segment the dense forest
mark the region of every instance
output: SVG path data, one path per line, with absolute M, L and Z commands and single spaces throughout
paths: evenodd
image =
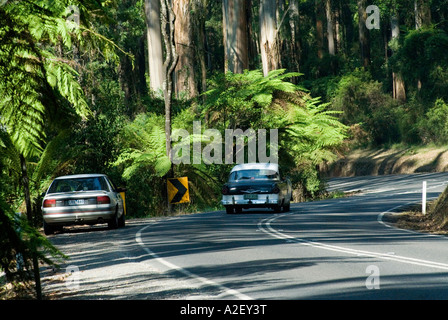
M 167 215 L 166 176 L 189 176 L 191 202 L 181 210 L 191 211 L 219 207 L 220 188 L 232 165 L 199 163 L 172 165 L 169 152 L 180 142 L 170 140 L 174 129 L 183 129 L 193 133 L 193 121 L 200 121 L 202 130 L 216 129 L 223 133 L 227 129 L 279 129 L 279 161 L 293 181 L 295 201 L 317 197 L 326 190 L 319 169 L 335 159 L 340 151 L 352 148 L 389 146 L 393 144 L 444 144 L 448 142 L 448 3 L 444 0 L 348 0 L 144 0 L 102 1 L 2 0 L 0 4 L 0 265 L 9 277 L 24 275 L 14 269 L 16 252 L 23 253 L 27 271 L 40 260 L 62 257 L 39 233 L 41 195 L 55 176 L 79 173 L 107 173 L 117 185 L 126 186 L 127 213 L 132 217 Z M 25 212 L 26 218 L 16 220 L 14 212 Z M 21 239 L 13 230 L 20 227 L 23 234 Z M 201 145 L 208 145 L 206 139 L 199 137 Z

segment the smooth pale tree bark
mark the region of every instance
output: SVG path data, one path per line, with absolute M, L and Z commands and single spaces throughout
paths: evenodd
M 246 6 L 247 0 L 223 0 L 222 4 L 223 10 L 223 29 L 224 39 L 225 61 L 225 72 L 230 71 L 233 73 L 241 73 L 249 67 L 248 48 L 248 43 Z
M 276 19 L 276 0 L 260 0 L 260 7 L 259 11 L 260 19 L 260 46 L 262 65 L 263 72 L 264 76 L 267 76 L 268 72 L 274 70 L 278 69 L 278 47 L 276 37 L 277 32 L 276 27 L 277 24 Z
M 330 55 L 335 55 L 335 48 L 334 29 L 334 25 L 333 21 L 334 21 L 333 17 L 332 10 L 331 0 L 326 0 L 325 3 L 325 7 L 327 22 L 327 35 L 328 47 L 328 51 Z
M 150 88 L 156 95 L 160 95 L 163 87 L 163 56 L 161 32 L 160 9 L 160 0 L 145 0 L 144 4 L 145 18 L 147 29 L 148 58 L 149 66 Z
M 174 22 L 174 32 L 175 46 L 179 59 L 174 72 L 174 91 L 178 99 L 185 94 L 187 99 L 197 96 L 198 92 L 195 79 L 194 64 L 194 59 L 193 36 L 191 18 L 190 14 L 191 10 L 191 0 L 177 0 L 173 2 L 173 11 L 176 18 Z

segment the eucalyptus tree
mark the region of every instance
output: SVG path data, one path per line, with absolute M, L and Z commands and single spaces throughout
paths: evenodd
M 174 34 L 176 51 L 179 57 L 174 72 L 174 88 L 177 98 L 194 98 L 198 93 L 195 76 L 195 45 L 192 18 L 193 1 L 189 0 L 179 0 L 173 2 L 173 11 L 176 18 L 174 22 Z
M 223 12 L 223 29 L 224 37 L 225 59 L 225 72 L 230 71 L 234 73 L 241 73 L 249 68 L 249 60 L 248 45 L 249 41 L 248 36 L 248 24 L 246 11 L 250 0 L 223 0 L 222 4 Z
M 151 90 L 157 95 L 161 94 L 163 86 L 163 56 L 162 37 L 160 13 L 161 4 L 160 0 L 145 0 L 144 3 L 145 19 L 147 27 L 147 35 L 148 57 L 149 68 L 150 86 Z
M 259 13 L 260 17 L 260 47 L 262 66 L 263 73 L 266 77 L 269 72 L 278 68 L 279 60 L 279 52 L 277 38 L 277 22 L 276 18 L 277 14 L 277 6 L 275 0 L 261 0 L 260 3 Z

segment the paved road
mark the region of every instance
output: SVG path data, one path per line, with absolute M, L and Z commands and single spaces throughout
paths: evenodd
M 124 229 L 112 230 L 98 229 L 94 231 L 85 229 L 52 236 L 52 242 L 72 257 L 68 263 L 78 268 L 79 285 L 74 288 L 64 287 L 74 276 L 62 277 L 60 272 L 46 276 L 59 279 L 59 283 L 45 281 L 45 292 L 54 292 L 56 298 L 85 299 L 340 299 L 448 299 L 448 239 L 440 236 L 431 236 L 390 227 L 381 219 L 385 213 L 395 211 L 399 206 L 420 201 L 422 181 L 428 181 L 428 198 L 437 196 L 446 186 L 448 173 L 332 179 L 328 189 L 347 191 L 363 190 L 359 195 L 348 198 L 307 203 L 293 204 L 289 213 L 274 214 L 269 210 L 248 210 L 239 215 L 227 215 L 223 212 L 204 213 L 170 218 L 132 221 Z

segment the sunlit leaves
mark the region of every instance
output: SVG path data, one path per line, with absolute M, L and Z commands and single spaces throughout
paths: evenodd
M 71 47 L 73 35 L 70 30 L 63 15 L 63 3 L 58 3 L 60 8 L 45 1 L 26 2 L 22 1 L 15 1 L 0 7 L 0 13 L 3 23 L 0 27 L 0 76 L 2 80 L 0 84 L 0 120 L 5 126 L 16 148 L 26 157 L 39 154 L 42 150 L 42 142 L 45 137 L 44 127 L 48 103 L 57 104 L 56 96 L 60 95 L 72 105 L 76 113 L 82 117 L 86 117 L 90 112 L 84 97 L 83 92 L 77 80 L 77 73 L 67 62 L 57 57 L 53 52 L 52 46 L 64 45 L 67 49 Z

